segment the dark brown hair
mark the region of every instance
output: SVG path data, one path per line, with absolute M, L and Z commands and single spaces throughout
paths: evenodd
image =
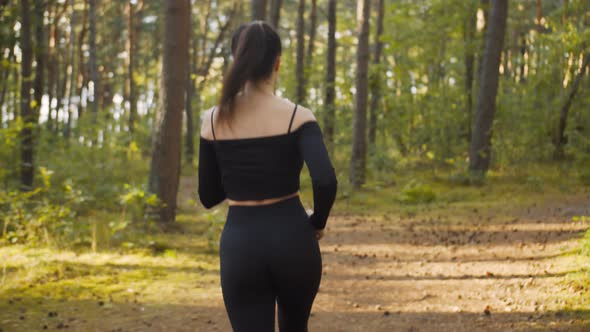
M 224 77 L 222 91 L 219 103 L 218 119 L 222 122 L 229 120 L 233 112 L 235 98 L 239 92 L 243 89 L 247 81 L 258 82 L 268 78 L 272 74 L 277 57 L 281 55 L 282 47 L 280 38 L 276 31 L 269 25 L 261 21 L 255 21 L 248 24 L 241 25 L 233 34 L 231 44 L 231 48 L 234 60 L 228 69 Z

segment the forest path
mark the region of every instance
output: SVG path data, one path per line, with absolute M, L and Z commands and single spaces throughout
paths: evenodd
M 584 289 L 577 289 L 566 282 L 568 274 L 588 267 L 588 259 L 575 254 L 579 239 L 589 222 L 572 222 L 572 215 L 589 215 L 587 199 L 581 198 L 510 210 L 496 207 L 485 210 L 463 206 L 421 211 L 403 216 L 383 214 L 378 216 L 336 215 L 330 219 L 326 237 L 321 242 L 324 270 L 321 288 L 315 301 L 309 331 L 324 332 L 437 331 L 590 331 L 590 316 L 586 307 L 580 307 L 579 296 Z M 154 279 L 138 295 L 116 296 L 105 301 L 73 299 L 38 302 L 42 309 L 39 317 L 30 317 L 24 304 L 20 311 L 32 325 L 19 325 L 18 301 L 10 307 L 15 312 L 0 314 L 0 331 L 33 331 L 32 326 L 49 330 L 94 331 L 231 331 L 222 300 L 217 270 L 190 265 L 167 267 L 164 272 L 153 273 Z M 116 261 L 108 264 L 121 269 L 134 268 Z
M 588 266 L 588 261 L 576 255 L 566 253 L 577 247 L 580 235 L 588 227 L 587 223 L 572 222 L 572 215 L 589 215 L 587 201 L 581 200 L 527 208 L 523 211 L 471 210 L 471 216 L 462 209 L 455 218 L 451 209 L 434 216 L 429 212 L 426 218 L 416 216 L 391 220 L 384 218 L 341 217 L 333 219 L 329 234 L 322 246 L 326 266 L 321 291 L 315 303 L 316 317 L 310 321 L 314 331 L 590 331 L 590 317 L 587 312 L 561 311 L 566 307 L 575 306 L 575 289 L 568 287 L 564 281 L 568 273 L 581 270 L 581 264 Z

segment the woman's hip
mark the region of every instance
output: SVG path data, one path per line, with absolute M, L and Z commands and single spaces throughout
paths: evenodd
M 290 251 L 308 250 L 316 251 L 318 246 L 317 241 L 314 236 L 314 229 L 298 195 L 273 204 L 253 206 L 229 206 L 226 223 L 222 232 L 220 244 L 222 248 L 234 250 L 244 250 L 250 252 L 259 250 L 263 252 L 279 252 L 284 253 Z

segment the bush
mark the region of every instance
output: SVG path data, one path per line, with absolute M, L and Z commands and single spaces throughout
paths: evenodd
M 52 172 L 44 168 L 40 168 L 40 173 L 43 185 L 31 191 L 26 192 L 16 191 L 0 191 L 0 213 L 2 217 L 2 242 L 11 244 L 20 243 L 36 244 L 45 243 L 49 245 L 60 243 L 62 238 L 77 234 L 78 229 L 84 225 L 74 222 L 76 215 L 76 207 L 84 201 L 84 195 L 67 183 L 63 183 L 59 188 L 52 188 L 51 181 Z M 55 196 L 60 196 L 59 200 L 55 200 Z

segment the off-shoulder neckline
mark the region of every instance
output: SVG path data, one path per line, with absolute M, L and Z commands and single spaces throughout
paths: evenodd
M 266 140 L 280 138 L 290 136 L 298 132 L 302 128 L 306 126 L 306 125 L 317 124 L 317 121 L 313 120 L 304 122 L 298 127 L 294 129 L 287 133 L 270 135 L 253 137 L 236 138 L 230 139 L 210 139 L 200 136 L 201 139 L 210 142 L 236 142 L 249 141 Z

